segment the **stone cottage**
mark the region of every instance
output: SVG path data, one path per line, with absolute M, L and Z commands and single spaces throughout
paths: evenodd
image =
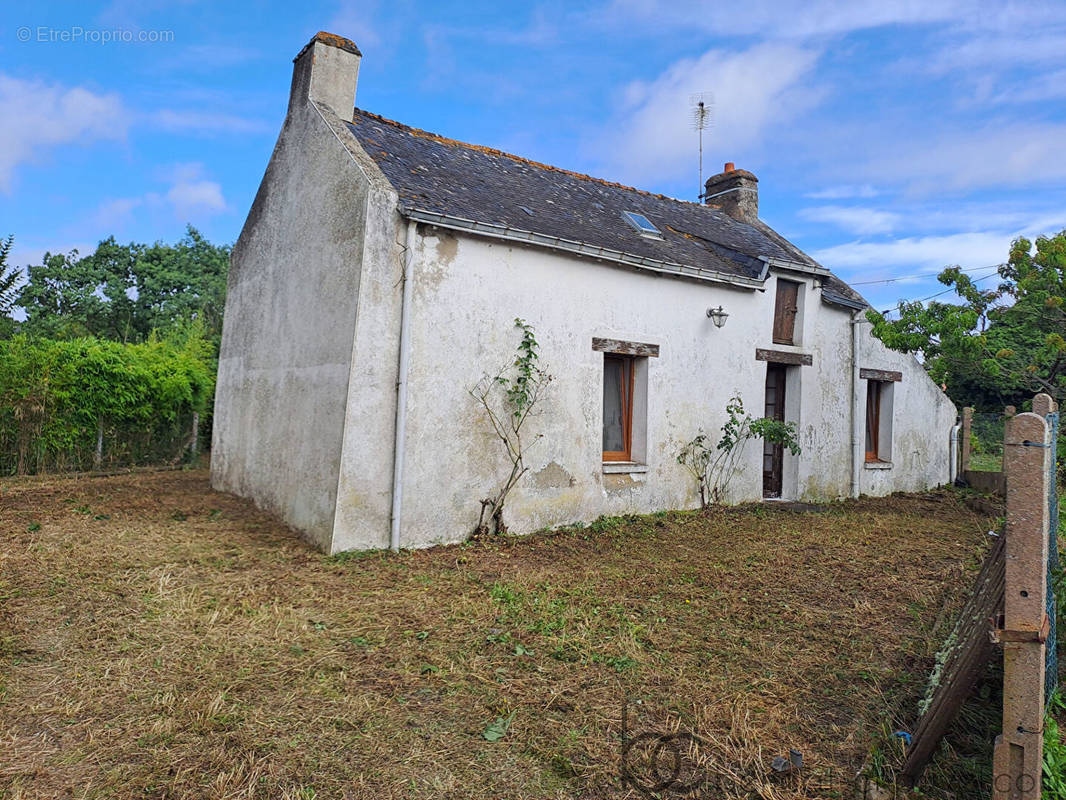
M 696 485 L 676 460 L 680 446 L 701 430 L 716 435 L 730 397 L 739 394 L 748 410 L 796 423 L 803 452 L 796 456 L 758 442 L 745 450 L 727 500 L 822 499 L 925 489 L 950 480 L 949 442 L 957 410 L 912 357 L 886 350 L 870 333 L 861 296 L 758 219 L 758 179 L 730 165 L 706 182 L 705 203 L 680 201 L 421 131 L 353 107 L 361 53 L 349 40 L 320 32 L 296 57 L 286 120 L 232 257 L 215 406 L 212 477 L 214 487 L 254 499 L 326 550 L 426 546 L 465 539 L 479 519 L 480 503 L 504 478 L 510 464 L 468 389 L 513 358 L 519 335 L 513 321 L 520 316 L 535 328 L 544 367 L 555 377 L 534 426 L 543 436 L 529 455 L 531 469 L 507 502 L 507 519 L 516 530 L 697 505 Z

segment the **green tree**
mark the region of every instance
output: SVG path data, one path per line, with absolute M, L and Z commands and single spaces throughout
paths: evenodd
M 216 343 L 220 339 L 230 247 L 211 244 L 192 226 L 177 244 L 118 244 L 113 236 L 101 242 L 93 253 L 83 257 L 75 250 L 66 255 L 46 253 L 41 264 L 27 268 L 27 281 L 19 293 L 17 303 L 28 316 L 22 327 L 30 335 L 57 338 L 92 336 L 123 342 L 145 342 L 153 330 L 166 332 L 193 320 L 201 322 L 208 340 Z
M 1046 392 L 1062 404 L 1066 399 L 1066 326 L 1066 230 L 1054 236 L 1038 238 L 1035 243 L 1022 237 L 1013 241 L 1007 262 L 999 267 L 1000 283 L 994 288 L 982 289 L 957 266 L 946 269 L 937 277 L 942 284 L 953 288 L 960 302 L 900 303 L 898 319 L 890 320 L 876 311 L 867 311 L 874 335 L 894 350 L 919 354 L 934 380 L 947 383 L 949 393 L 956 402 L 992 409 L 1023 402 L 1036 392 Z
M 0 239 L 0 314 L 9 314 L 12 309 L 16 296 L 16 292 L 20 271 L 14 266 L 7 263 L 14 237 L 9 235 L 7 239 Z
M 145 343 L 126 344 L 89 337 L 55 340 L 19 335 L 0 342 L 0 474 L 87 469 L 92 466 L 174 462 L 185 455 L 191 438 L 194 415 L 208 413 L 213 392 L 215 369 L 210 345 L 204 341 L 199 323 L 192 322 L 185 331 L 162 338 L 152 334 Z
M 0 239 L 0 338 L 6 338 L 14 331 L 14 321 L 8 316 L 13 309 L 17 294 L 17 290 L 20 279 L 21 272 L 16 266 L 7 264 L 14 238 L 12 234 L 5 239 Z

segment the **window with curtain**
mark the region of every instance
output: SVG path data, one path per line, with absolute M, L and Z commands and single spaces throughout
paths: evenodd
M 865 450 L 865 461 L 870 462 L 877 462 L 883 460 L 880 455 L 883 451 L 881 439 L 881 435 L 883 424 L 882 415 L 884 410 L 882 406 L 883 382 L 875 380 L 867 380 L 867 388 Z
M 603 461 L 632 461 L 632 419 L 634 372 L 634 357 L 620 355 L 605 354 L 604 361 L 603 396 Z

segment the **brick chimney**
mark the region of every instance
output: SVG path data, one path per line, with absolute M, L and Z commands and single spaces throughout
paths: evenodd
M 758 220 L 758 180 L 754 174 L 745 170 L 737 170 L 731 161 L 724 165 L 723 172 L 708 178 L 705 184 L 704 202 L 709 206 L 717 209 L 742 222 L 750 223 Z
M 361 52 L 351 40 L 329 33 L 319 31 L 295 58 L 289 104 L 289 113 L 309 99 L 327 106 L 342 119 L 348 120 L 352 119 Z

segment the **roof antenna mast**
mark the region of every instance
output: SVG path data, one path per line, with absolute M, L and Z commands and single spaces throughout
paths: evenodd
M 702 172 L 703 146 L 703 130 L 713 127 L 713 120 L 714 97 L 712 92 L 703 92 L 689 96 L 692 107 L 692 120 L 693 128 L 698 131 L 699 143 L 699 186 L 698 199 L 703 200 L 704 190 Z

